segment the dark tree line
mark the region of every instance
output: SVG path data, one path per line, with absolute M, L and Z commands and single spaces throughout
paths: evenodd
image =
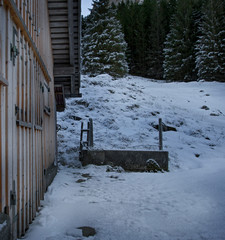
M 122 3 L 118 6 L 118 18 L 120 19 L 128 46 L 127 53 L 128 62 L 131 74 L 139 75 L 159 79 L 164 79 L 180 81 L 201 80 L 210 80 L 225 81 L 225 0 L 144 0 L 143 4 L 133 3 L 132 2 Z
M 135 3 L 132 1 L 121 2 L 117 7 L 111 6 L 109 12 L 116 12 L 116 16 L 120 24 L 114 20 L 116 27 L 121 33 L 116 33 L 122 36 L 119 41 L 123 44 L 123 53 L 121 56 L 125 53 L 125 57 L 122 61 L 127 61 L 130 74 L 159 79 L 165 79 L 178 81 L 205 80 L 210 81 L 214 80 L 221 81 L 225 81 L 225 0 L 144 0 L 142 4 Z M 95 37 L 95 33 L 90 34 L 88 19 L 90 19 L 90 15 L 85 20 L 84 43 L 88 33 L 91 38 Z M 108 6 L 108 0 L 94 0 L 93 10 L 97 4 Z M 102 22 L 105 17 L 98 13 L 98 20 L 96 17 L 94 25 L 96 25 L 98 21 Z M 126 43 L 126 48 L 123 41 L 124 39 Z M 110 39 L 111 35 L 106 36 Z M 95 32 L 99 30 L 95 28 Z M 110 46 L 107 51 L 112 48 Z
M 163 55 L 164 43 L 166 36 L 169 31 L 169 25 L 170 19 L 174 12 L 175 7 L 173 1 L 169 2 L 166 0 L 156 1 L 158 0 L 146 0 L 141 4 L 135 3 L 127 1 L 126 3 L 122 2 L 118 7 L 118 18 L 120 19 L 123 29 L 126 41 L 128 45 L 127 52 L 127 56 L 130 72 L 132 74 L 150 77 L 155 78 L 162 78 L 163 74 L 163 62 L 164 58 Z

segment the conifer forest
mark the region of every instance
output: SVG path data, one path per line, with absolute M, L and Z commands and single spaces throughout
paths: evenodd
M 131 1 L 121 2 L 117 5 L 110 5 L 108 0 L 94 0 L 90 15 L 83 18 L 82 35 L 83 52 L 82 56 L 83 60 L 83 72 L 93 76 L 103 73 L 107 73 L 115 77 L 120 77 L 128 74 L 157 79 L 162 79 L 174 81 L 192 81 L 199 80 L 225 82 L 225 0 L 145 0 L 141 3 Z

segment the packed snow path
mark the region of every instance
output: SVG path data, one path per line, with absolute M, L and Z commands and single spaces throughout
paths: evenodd
M 96 235 L 88 238 L 97 240 L 225 240 L 225 147 L 225 84 L 214 82 L 168 83 L 130 76 L 124 79 L 114 80 L 106 74 L 93 78 L 83 77 L 82 82 L 83 99 L 71 99 L 67 101 L 67 109 L 62 113 L 58 114 L 58 123 L 61 127 L 58 132 L 60 165 L 58 173 L 53 183 L 49 188 L 37 217 L 24 238 L 31 240 L 83 240 L 87 238 L 83 237 L 79 227 L 88 226 L 96 229 Z M 77 151 L 79 146 L 80 122 L 75 119 L 87 120 L 89 116 L 93 118 L 95 147 L 113 149 L 123 148 L 140 149 L 150 149 L 158 143 L 158 133 L 153 126 L 160 116 L 165 123 L 176 128 L 177 132 L 164 132 L 164 149 L 170 152 L 170 173 L 146 173 L 106 172 L 107 166 L 98 167 L 94 166 L 81 167 L 77 157 Z
M 94 237 L 90 237 L 87 239 L 106 240 L 181 240 L 221 240 L 225 239 L 225 230 L 224 226 L 225 214 L 225 178 L 224 174 L 225 170 L 222 158 L 215 167 L 209 164 L 206 168 L 187 171 L 182 171 L 174 173 L 128 173 L 106 172 L 106 167 L 89 166 L 81 169 L 76 169 L 64 167 L 60 167 L 60 170 L 53 183 L 49 188 L 38 217 L 28 232 L 25 239 L 40 240 L 85 239 L 78 227 L 87 226 L 95 228 L 97 233 Z M 223 163 L 223 168 L 219 165 Z

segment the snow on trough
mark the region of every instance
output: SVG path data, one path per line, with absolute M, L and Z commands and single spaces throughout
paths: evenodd
M 88 239 L 82 235 L 82 231 L 79 227 L 88 226 L 96 229 L 96 235 L 88 238 L 98 240 L 179 240 L 225 240 L 224 224 L 225 220 L 225 150 L 224 146 L 225 138 L 225 84 L 214 82 L 169 83 L 131 76 L 122 79 L 114 80 L 109 75 L 101 75 L 94 78 L 83 76 L 82 83 L 82 91 L 83 97 L 79 99 L 68 99 L 66 111 L 58 114 L 58 147 L 60 164 L 59 171 L 53 183 L 49 188 L 37 217 L 24 238 L 34 240 Z M 145 150 L 158 149 L 158 132 L 153 126 L 158 123 L 158 118 L 162 118 L 165 124 L 174 127 L 178 131 L 171 131 L 163 132 L 164 142 L 164 150 L 169 151 L 170 160 L 169 165 L 170 173 L 133 173 L 112 171 L 107 173 L 106 166 L 99 167 L 92 165 L 81 167 L 78 157 L 81 118 L 84 122 L 90 118 L 94 121 L 94 143 L 96 149 L 135 149 Z

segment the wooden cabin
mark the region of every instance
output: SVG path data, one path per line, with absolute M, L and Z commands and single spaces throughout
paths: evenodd
M 72 0 L 48 0 L 49 17 L 52 47 L 53 54 L 54 68 L 53 70 L 54 74 L 56 101 L 57 111 L 63 111 L 65 107 L 65 97 L 82 97 L 79 91 L 80 87 L 80 53 L 81 19 L 81 2 Z
M 56 173 L 56 106 L 63 110 L 65 106 L 65 97 L 73 97 L 80 96 L 79 90 L 80 84 L 80 0 L 0 0 L 0 175 L 0 240 L 13 239 L 23 236 L 34 218 L 46 190 Z M 1 225 L 1 219 L 7 219 L 7 224 Z

